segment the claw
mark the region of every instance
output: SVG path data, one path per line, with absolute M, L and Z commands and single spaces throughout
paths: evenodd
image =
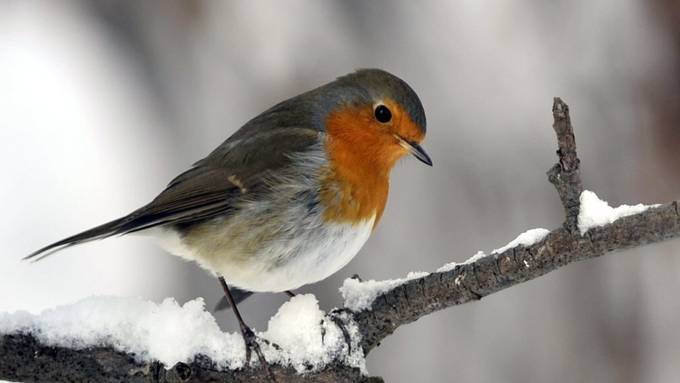
M 339 316 L 348 311 L 345 309 L 335 309 L 330 312 L 329 317 L 333 322 L 341 331 L 346 344 L 348 348 L 348 354 L 351 354 L 352 350 L 352 345 L 351 336 L 344 322 Z
M 254 351 L 258 358 L 259 362 L 261 366 L 266 372 L 272 382 L 276 382 L 275 377 L 271 370 L 269 365 L 266 360 L 261 350 L 260 346 L 258 342 L 259 338 L 257 336 L 250 328 L 246 326 L 242 326 L 241 330 L 245 345 L 246 355 L 246 364 L 249 365 L 251 360 L 252 352 Z M 266 339 L 262 341 L 267 342 Z
M 249 364 L 251 359 L 253 349 L 258 354 L 258 358 L 262 364 L 263 357 L 261 357 L 261 353 L 259 349 L 259 345 L 257 342 L 257 337 L 251 329 L 247 327 L 243 327 L 241 330 L 244 341 L 246 348 L 246 363 Z

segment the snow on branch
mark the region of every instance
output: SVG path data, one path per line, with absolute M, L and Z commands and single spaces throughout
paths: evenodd
M 557 135 L 559 161 L 548 172 L 549 181 L 556 187 L 566 215 L 564 225 L 554 230 L 532 229 L 521 234 L 514 240 L 487 255 L 481 251 L 462 264 L 450 263 L 431 273 L 410 273 L 406 278 L 384 281 L 346 280 L 341 289 L 346 306 L 324 314 L 311 294 L 298 296 L 285 303 L 270 321 L 268 330 L 258 334 L 266 358 L 277 381 L 365 382 L 382 380 L 367 376 L 364 357 L 397 328 L 438 310 L 480 299 L 495 292 L 538 277 L 573 262 L 597 257 L 610 252 L 644 245 L 680 236 L 680 217 L 677 201 L 662 205 L 643 205 L 612 207 L 582 186 L 573 130 L 567 105 L 556 97 L 553 104 L 554 128 Z M 244 346 L 236 335 L 221 332 L 199 298 L 180 306 L 170 299 L 158 304 L 122 298 L 91 298 L 71 306 L 49 310 L 38 316 L 22 313 L 0 314 L 0 379 L 30 382 L 47 381 L 118 382 L 196 382 L 231 381 L 267 382 L 271 379 L 256 363 L 244 365 Z

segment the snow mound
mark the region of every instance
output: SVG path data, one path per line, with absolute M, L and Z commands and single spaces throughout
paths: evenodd
M 645 211 L 650 208 L 657 207 L 661 205 L 649 205 L 639 204 L 631 206 L 626 204 L 615 208 L 610 207 L 606 201 L 600 200 L 596 194 L 592 191 L 584 190 L 580 196 L 580 207 L 578 219 L 578 227 L 581 235 L 584 235 L 590 228 L 601 226 L 612 223 L 620 218 L 640 213 Z
M 170 367 L 179 362 L 191 363 L 196 355 L 206 355 L 221 368 L 237 369 L 245 365 L 245 347 L 240 334 L 222 332 L 211 314 L 205 311 L 204 302 L 199 298 L 180 305 L 173 299 L 169 298 L 158 304 L 137 298 L 103 297 L 90 297 L 75 303 L 46 310 L 37 315 L 22 311 L 11 313 L 0 313 L 0 334 L 30 333 L 44 344 L 79 349 L 101 346 L 109 346 L 119 351 L 134 354 L 139 361 L 157 360 Z M 352 354 L 348 354 L 348 348 L 340 330 L 333 322 L 323 321 L 325 313 L 320 310 L 316 298 L 312 295 L 298 295 L 283 305 L 269 323 L 268 330 L 257 335 L 280 346 L 280 350 L 263 342 L 261 346 L 269 362 L 293 366 L 299 372 L 312 371 L 323 367 L 335 359 L 365 371 L 365 361 L 358 346 L 360 336 L 355 324 L 351 323 L 347 326 L 352 340 Z
M 352 354 L 347 353 L 348 347 L 341 329 L 334 322 L 325 319 L 325 312 L 319 309 L 318 302 L 315 296 L 310 294 L 296 296 L 282 305 L 276 315 L 269 320 L 267 331 L 259 334 L 265 339 L 278 345 L 280 350 L 273 347 L 264 347 L 263 351 L 268 361 L 292 366 L 299 372 L 304 372 L 321 368 L 334 360 L 339 359 L 347 365 L 358 368 L 366 375 L 365 360 L 359 344 L 361 337 L 357 326 L 352 322 L 344 326 L 350 336 Z M 342 319 L 345 324 L 349 318 L 345 315 Z

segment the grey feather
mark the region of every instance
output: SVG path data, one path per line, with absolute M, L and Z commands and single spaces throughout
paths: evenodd
M 241 302 L 245 300 L 255 293 L 249 291 L 240 289 L 235 287 L 230 287 L 230 291 L 234 300 L 237 305 Z M 231 307 L 231 305 L 228 300 L 224 295 L 214 307 L 213 311 L 217 312 Z

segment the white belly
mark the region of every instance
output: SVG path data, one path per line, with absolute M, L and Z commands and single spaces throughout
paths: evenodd
M 227 236 L 228 240 L 216 241 L 207 236 L 205 241 L 222 243 L 222 247 L 210 246 L 187 246 L 187 241 L 182 240 L 174 230 L 166 229 L 155 229 L 151 234 L 160 239 L 162 247 L 171 253 L 187 259 L 196 261 L 204 268 L 216 274 L 224 276 L 228 283 L 243 289 L 256 292 L 278 292 L 296 289 L 303 285 L 312 283 L 325 279 L 345 266 L 359 251 L 371 234 L 375 217 L 357 224 L 326 223 L 311 230 L 300 229 L 294 238 L 270 241 L 255 253 L 244 256 L 243 245 L 253 243 L 228 234 L 233 233 L 228 226 L 220 228 L 218 235 Z

